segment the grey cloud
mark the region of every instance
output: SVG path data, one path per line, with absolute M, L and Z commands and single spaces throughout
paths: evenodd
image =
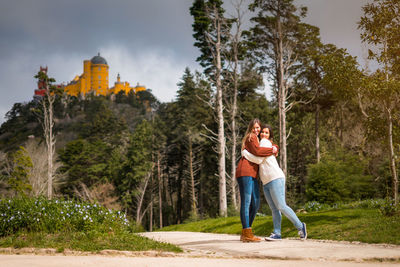
M 100 43 L 111 42 L 120 42 L 128 44 L 138 50 L 142 46 L 192 46 L 192 36 L 185 33 L 190 32 L 192 20 L 189 13 L 190 1 L 164 0 L 139 1 L 117 0 L 112 1 L 106 0 L 71 0 L 67 1 L 53 0 L 20 0 L 16 1 L 8 0 L 1 4 L 0 19 L 2 32 L 6 35 L 4 39 L 7 46 L 15 42 L 27 40 L 40 51 L 48 51 L 49 47 L 53 51 L 78 51 L 89 52 Z M 193 52 L 187 49 L 188 54 Z
M 192 27 L 193 19 L 188 12 L 193 0 L 0 0 L 0 91 L 3 95 L 0 99 L 0 124 L 3 120 L 5 110 L 9 110 L 13 103 L 32 100 L 33 89 L 36 85 L 33 77 L 41 65 L 49 65 L 49 74 L 59 82 L 66 82 L 82 72 L 82 60 L 90 58 L 102 50 L 109 51 L 110 47 L 117 47 L 128 50 L 130 55 L 146 53 L 153 50 L 155 54 L 166 53 L 167 57 L 158 57 L 169 62 L 162 62 L 161 66 L 176 67 L 173 71 L 175 77 L 179 72 L 183 73 L 184 66 L 195 67 L 199 51 L 193 46 Z M 309 16 L 306 21 L 321 28 L 321 35 L 324 41 L 332 42 L 341 47 L 348 48 L 350 53 L 357 54 L 360 50 L 359 34 L 355 29 L 354 23 L 360 17 L 361 7 L 367 0 L 297 0 L 296 2 L 309 6 Z M 133 83 L 139 81 L 146 84 L 146 77 L 139 77 L 139 73 L 131 73 L 124 79 Z M 161 90 L 171 90 L 167 98 L 175 94 L 173 86 L 178 80 L 168 83 L 169 87 Z M 161 88 L 152 88 L 157 97 L 163 97 L 157 94 Z M 151 86 L 162 86 L 152 79 Z M 110 66 L 117 73 L 117 66 Z M 114 78 L 110 76 L 110 84 Z M 231 0 L 226 0 L 228 6 Z M 138 57 L 130 56 L 133 60 Z

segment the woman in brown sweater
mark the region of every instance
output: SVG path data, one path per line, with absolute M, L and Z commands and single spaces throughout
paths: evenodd
M 240 240 L 244 242 L 259 242 L 261 239 L 253 235 L 251 228 L 252 223 L 255 217 L 260 204 L 259 185 L 257 178 L 258 170 L 259 166 L 256 164 L 249 161 L 245 158 L 241 157 L 236 170 L 236 176 L 239 187 L 241 202 L 240 215 L 242 226 L 242 233 Z M 258 136 L 260 132 L 260 126 L 261 124 L 259 119 L 253 119 L 249 124 L 245 135 L 242 141 L 242 150 L 245 149 L 254 155 L 264 157 L 277 153 L 277 146 L 274 144 L 272 148 L 260 147 Z

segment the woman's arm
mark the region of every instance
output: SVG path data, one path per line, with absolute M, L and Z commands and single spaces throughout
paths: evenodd
M 256 135 L 255 134 L 251 134 L 250 141 L 246 141 L 246 148 L 249 152 L 255 156 L 264 157 L 269 156 L 274 154 L 274 151 L 277 152 L 277 146 L 275 145 L 274 144 L 272 148 L 262 147 L 260 147 L 258 139 Z M 275 150 L 274 148 L 275 146 Z
M 258 164 L 258 165 L 262 163 L 265 158 L 266 157 L 259 157 L 255 156 L 245 149 L 243 151 L 242 149 L 241 155 L 251 162 L 254 163 Z

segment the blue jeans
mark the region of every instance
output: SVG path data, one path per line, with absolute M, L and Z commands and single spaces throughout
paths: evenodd
M 237 178 L 237 180 L 239 187 L 241 201 L 240 212 L 240 216 L 243 230 L 244 229 L 251 227 L 257 212 L 260 205 L 260 201 L 259 186 L 257 179 L 249 176 L 244 176 Z
M 280 178 L 272 181 L 264 185 L 263 189 L 265 197 L 272 212 L 273 224 L 274 229 L 273 232 L 278 235 L 281 235 L 281 224 L 282 218 L 281 213 L 283 213 L 293 224 L 299 231 L 303 228 L 302 223 L 292 209 L 286 204 L 285 197 L 285 178 Z

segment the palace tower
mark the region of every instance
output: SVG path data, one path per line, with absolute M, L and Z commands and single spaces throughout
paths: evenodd
M 64 90 L 68 95 L 77 96 L 84 96 L 88 94 L 101 95 L 105 95 L 116 94 L 123 90 L 127 94 L 131 91 L 135 92 L 146 90 L 145 86 L 138 85 L 135 87 L 130 87 L 129 82 L 121 82 L 119 74 L 118 73 L 117 81 L 113 87 L 109 89 L 109 67 L 106 60 L 98 54 L 98 55 L 93 57 L 91 60 L 84 60 L 83 65 L 83 72 L 80 76 L 76 76 L 69 84 L 65 86 Z

